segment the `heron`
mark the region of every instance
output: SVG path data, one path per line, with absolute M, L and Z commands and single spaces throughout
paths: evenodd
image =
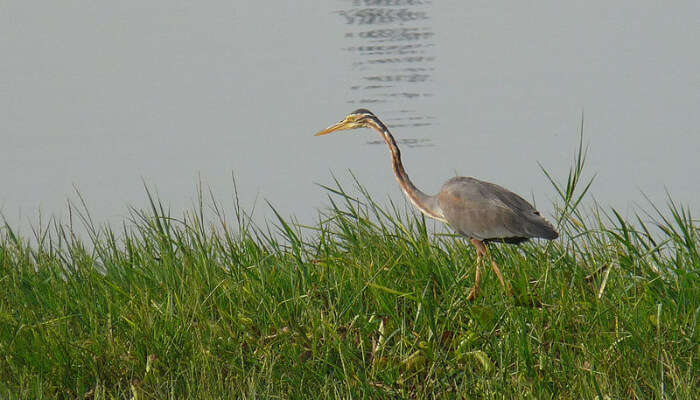
M 469 301 L 475 300 L 480 293 L 482 260 L 487 257 L 504 290 L 512 296 L 512 291 L 505 281 L 497 264 L 489 254 L 487 245 L 492 242 L 518 244 L 533 238 L 552 240 L 558 238 L 558 233 L 550 223 L 527 201 L 520 196 L 498 185 L 470 177 L 457 176 L 446 181 L 437 195 L 428 195 L 416 187 L 408 176 L 402 163 L 400 150 L 394 138 L 385 124 L 373 113 L 366 109 L 357 109 L 335 124 L 315 134 L 319 136 L 338 131 L 362 128 L 369 128 L 378 132 L 390 149 L 393 171 L 402 190 L 408 199 L 417 209 L 428 217 L 446 223 L 459 234 L 467 238 L 476 249 L 477 255 L 474 284 L 467 297 Z

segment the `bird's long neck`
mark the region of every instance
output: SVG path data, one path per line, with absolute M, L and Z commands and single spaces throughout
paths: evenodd
M 401 159 L 401 154 L 394 138 L 386 126 L 378 118 L 374 117 L 369 120 L 370 125 L 381 135 L 389 147 L 391 152 L 393 169 L 397 180 L 404 193 L 414 206 L 429 217 L 444 221 L 444 217 L 437 203 L 436 196 L 429 196 L 416 187 L 409 178 L 403 166 Z

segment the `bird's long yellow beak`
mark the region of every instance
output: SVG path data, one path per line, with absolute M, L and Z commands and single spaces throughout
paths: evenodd
M 326 129 L 315 134 L 315 136 L 319 136 L 328 134 L 336 131 L 353 129 L 360 128 L 364 127 L 364 124 L 359 120 L 359 116 L 355 115 L 348 115 L 344 120 L 338 123 L 331 126 Z
M 335 131 L 348 129 L 350 128 L 347 119 L 331 126 L 326 129 L 315 134 L 315 136 L 319 136 L 324 135 L 331 133 Z

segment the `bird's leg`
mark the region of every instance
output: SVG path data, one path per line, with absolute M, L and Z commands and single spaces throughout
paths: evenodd
M 467 297 L 467 301 L 474 301 L 478 296 L 480 291 L 481 269 L 481 256 L 480 253 L 477 257 L 476 267 L 475 280 L 474 285 L 470 291 Z
M 477 253 L 477 257 L 475 277 L 474 287 L 473 287 L 468 295 L 467 300 L 471 301 L 475 300 L 478 295 L 480 291 L 481 273 L 481 264 L 482 256 L 486 254 L 485 247 L 481 241 L 472 238 L 470 241 L 476 247 Z
M 508 284 L 508 288 L 497 264 L 491 259 L 492 268 L 496 274 L 504 290 L 506 290 L 512 297 L 513 293 L 512 290 Z
M 492 258 L 485 244 L 481 241 L 475 239 L 471 239 L 472 244 L 477 248 L 477 252 L 483 255 L 488 257 L 491 262 L 492 268 L 496 274 L 504 290 L 511 296 L 513 296 L 512 288 L 508 285 L 506 283 L 498 266 Z

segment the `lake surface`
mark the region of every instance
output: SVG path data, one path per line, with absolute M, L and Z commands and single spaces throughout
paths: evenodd
M 194 202 L 198 181 L 225 205 L 230 205 L 235 174 L 243 206 L 257 205 L 255 217 L 261 220 L 272 216 L 263 199 L 304 222 L 311 222 L 327 197 L 318 184 L 331 184 L 333 174 L 350 187 L 350 169 L 376 198 L 404 202 L 391 170 L 388 151 L 376 133 L 362 129 L 317 138 L 312 135 L 360 107 L 369 108 L 389 125 L 401 146 L 404 162 L 414 182 L 428 193 L 436 193 L 444 181 L 455 174 L 473 176 L 500 184 L 534 201 L 547 214 L 555 195 L 537 163 L 564 181 L 578 141 L 579 124 L 584 115 L 589 175 L 597 174 L 591 192 L 598 202 L 628 212 L 644 202 L 643 192 L 659 205 L 665 203 L 667 193 L 696 212 L 700 193 L 700 54 L 697 50 L 699 1 L 679 1 L 671 4 L 648 1 L 512 3 L 404 0 L 264 2 L 190 1 L 48 2 L 41 4 L 12 0 L 0 4 L 0 212 L 15 227 L 36 224 L 39 215 L 66 218 L 68 198 L 75 202 L 78 188 L 96 221 L 120 224 L 130 206 L 145 207 L 145 182 L 177 216 Z

